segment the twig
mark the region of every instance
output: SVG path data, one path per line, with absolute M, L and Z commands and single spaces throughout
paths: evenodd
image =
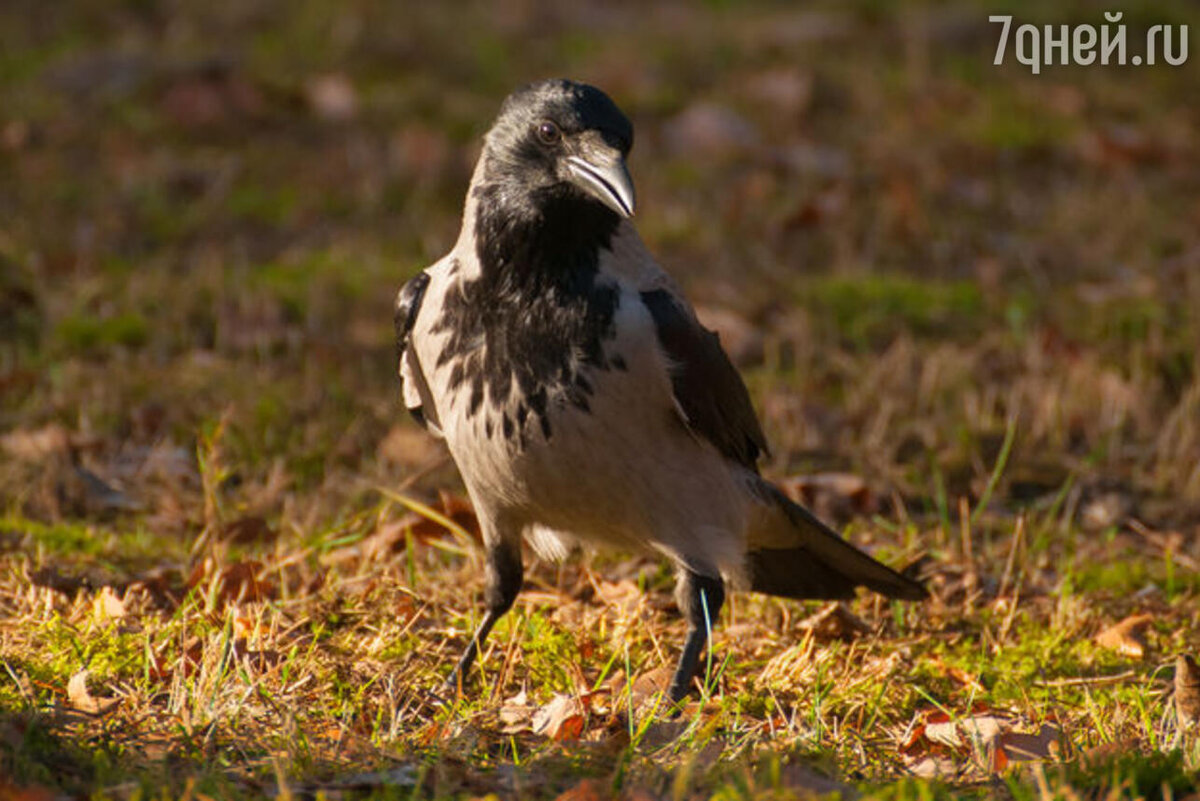
M 1010 581 L 1015 562 L 1015 558 L 1020 546 L 1024 531 L 1025 523 L 1025 518 L 1023 514 L 1018 517 L 1015 528 L 1012 545 L 1010 548 L 997 593 L 997 597 L 1003 597 Z
M 1034 682 L 1035 686 L 1049 688 L 1076 686 L 1091 686 L 1118 683 L 1136 676 L 1136 671 L 1128 670 L 1120 673 L 1102 676 L 1088 677 L 1076 677 L 1052 680 L 1047 680 Z

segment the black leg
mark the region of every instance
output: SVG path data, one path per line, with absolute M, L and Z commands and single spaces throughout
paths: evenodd
M 685 569 L 680 574 L 676 591 L 677 601 L 690 625 L 670 688 L 671 701 L 678 703 L 687 695 L 699 668 L 711 628 L 716 625 L 724 599 L 724 587 L 721 578 L 704 576 Z
M 453 691 L 460 691 L 484 641 L 497 621 L 511 608 L 521 588 L 523 571 L 519 541 L 511 542 L 502 541 L 488 546 L 487 555 L 487 586 L 485 591 L 486 613 L 455 668 L 447 679 L 447 687 Z

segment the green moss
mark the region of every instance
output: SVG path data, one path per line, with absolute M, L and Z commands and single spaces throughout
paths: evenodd
M 866 345 L 908 330 L 920 335 L 967 336 L 976 333 L 982 327 L 985 309 L 982 296 L 977 286 L 971 282 L 918 280 L 904 276 L 883 274 L 848 277 L 837 276 L 810 281 L 797 290 L 798 299 L 817 318 L 833 328 L 835 334 L 855 344 Z
M 226 201 L 226 209 L 233 217 L 269 226 L 283 226 L 292 222 L 299 205 L 299 196 L 295 186 L 287 186 L 272 188 L 256 183 L 242 183 L 231 191 Z
M 79 314 L 62 319 L 55 328 L 54 336 L 61 348 L 68 350 L 101 350 L 117 346 L 135 348 L 144 345 L 150 337 L 150 324 L 142 314 L 137 312 L 124 312 L 108 318 L 101 318 Z
M 991 149 L 1016 150 L 1048 149 L 1066 142 L 1076 131 L 1076 122 L 1062 115 L 1056 114 L 1048 107 L 1031 100 L 1010 86 L 993 86 L 990 91 L 976 95 L 979 102 L 973 103 L 966 113 L 951 117 L 947 122 L 965 142 Z M 1009 60 L 1013 59 L 1010 40 Z

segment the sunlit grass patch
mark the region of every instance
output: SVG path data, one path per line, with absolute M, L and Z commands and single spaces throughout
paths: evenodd
M 928 335 L 936 332 L 939 337 L 969 337 L 977 334 L 986 323 L 986 309 L 979 288 L 973 283 L 919 281 L 896 275 L 871 274 L 858 277 L 833 277 L 807 281 L 797 291 L 798 300 L 829 330 L 857 345 L 868 345 L 907 331 Z

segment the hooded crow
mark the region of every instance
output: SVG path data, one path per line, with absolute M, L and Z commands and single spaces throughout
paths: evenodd
M 542 555 L 561 558 L 576 544 L 649 552 L 670 559 L 678 573 L 676 600 L 690 625 L 669 693 L 678 702 L 691 687 L 728 586 L 797 599 L 849 599 L 860 585 L 892 598 L 916 600 L 926 597 L 925 588 L 856 549 L 761 476 L 756 464 L 768 448 L 744 384 L 712 331 L 705 329 L 671 277 L 655 263 L 630 222 L 635 206 L 634 186 L 625 162 L 634 140 L 631 123 L 606 94 L 591 86 L 563 79 L 525 85 L 506 99 L 488 134 L 468 191 L 460 236 L 450 253 L 409 281 L 398 294 L 395 316 L 404 404 L 421 424 L 445 440 L 478 514 L 486 552 L 486 612 L 448 681 L 459 689 L 493 624 L 511 608 L 522 584 L 522 540 Z

